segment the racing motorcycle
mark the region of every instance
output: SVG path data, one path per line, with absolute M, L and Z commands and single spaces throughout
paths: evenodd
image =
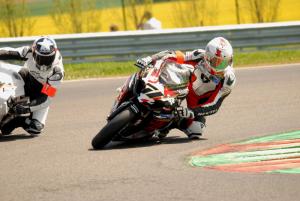
M 162 131 L 168 128 L 174 121 L 178 120 L 178 116 L 177 109 L 181 107 L 180 105 L 186 97 L 188 93 L 188 85 L 193 68 L 192 66 L 185 64 L 179 64 L 176 62 L 169 59 L 159 60 L 152 64 L 145 67 L 134 64 L 140 68 L 138 72 L 131 75 L 123 85 L 117 97 L 110 113 L 107 119 L 107 123 L 92 140 L 92 145 L 94 149 L 99 149 L 104 148 L 110 141 L 125 141 L 147 139 L 159 134 Z
M 18 115 L 14 113 L 11 108 L 18 104 L 27 104 L 30 98 L 26 97 L 25 98 L 24 84 L 25 84 L 23 80 L 19 74 L 18 73 L 21 68 L 21 66 L 0 62 L 0 129 L 6 124 L 17 116 Z

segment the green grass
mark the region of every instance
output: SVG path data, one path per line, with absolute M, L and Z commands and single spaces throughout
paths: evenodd
M 300 62 L 300 50 L 285 50 L 283 51 L 264 51 L 260 52 L 242 53 L 236 53 L 234 57 L 234 62 L 235 66 L 241 67 L 246 66 L 261 65 L 274 64 L 295 63 Z
M 101 62 L 97 63 L 93 63 L 71 64 L 66 64 L 65 67 L 65 75 L 66 73 L 65 79 L 74 79 L 91 78 L 104 77 L 119 76 L 123 76 L 128 75 L 136 71 L 137 67 L 133 66 L 134 62 Z
M 75 64 L 66 64 L 65 67 L 66 75 L 65 79 L 69 80 L 71 79 L 75 79 L 94 78 L 103 77 L 124 76 L 129 75 L 137 71 L 137 67 L 134 66 L 134 61 L 130 62 L 107 62 Z M 300 63 L 300 50 L 286 50 L 284 51 L 270 51 L 262 52 L 240 53 L 236 53 L 234 57 L 234 67 L 255 66 L 264 65 L 275 64 Z

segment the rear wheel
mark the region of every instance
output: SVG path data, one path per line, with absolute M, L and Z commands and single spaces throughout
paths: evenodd
M 110 142 L 113 138 L 124 126 L 130 122 L 135 118 L 136 114 L 133 112 L 128 108 L 118 114 L 105 125 L 93 139 L 92 141 L 92 145 L 94 149 L 100 149 L 104 148 L 104 146 Z

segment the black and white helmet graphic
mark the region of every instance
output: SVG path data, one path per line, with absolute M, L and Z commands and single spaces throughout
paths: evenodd
M 57 46 L 53 38 L 43 36 L 35 40 L 32 47 L 33 57 L 37 65 L 36 66 L 41 70 L 47 70 L 51 67 L 56 55 L 57 50 Z

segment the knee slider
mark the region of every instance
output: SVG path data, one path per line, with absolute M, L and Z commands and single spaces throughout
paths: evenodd
M 201 122 L 197 121 L 193 121 L 186 130 L 188 134 L 193 134 L 202 135 L 205 125 Z

